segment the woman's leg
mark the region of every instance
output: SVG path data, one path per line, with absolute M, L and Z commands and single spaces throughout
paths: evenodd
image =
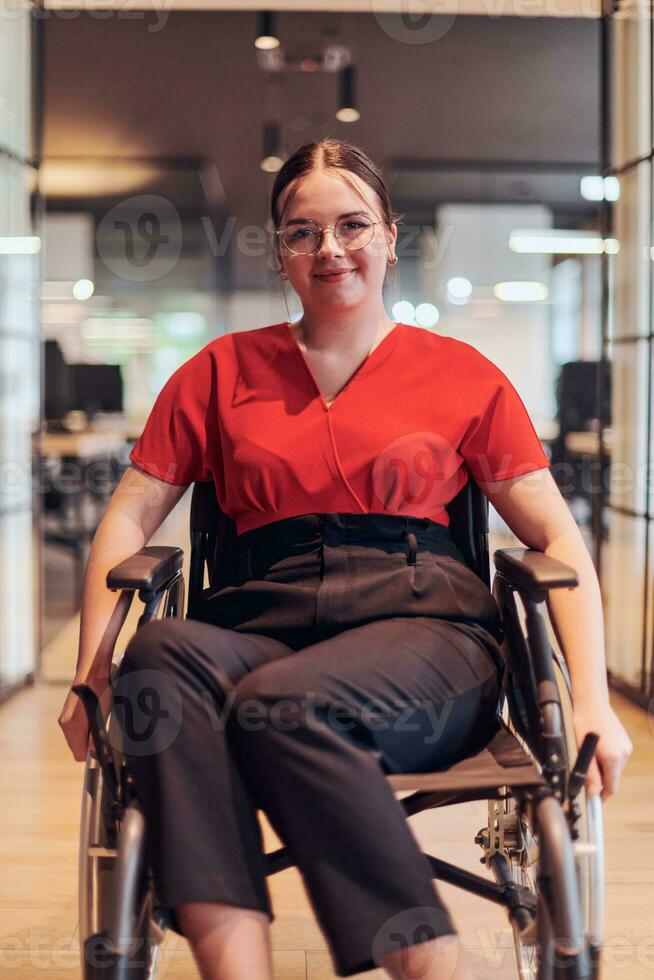
M 270 932 L 270 921 L 266 913 L 216 902 L 192 902 L 176 906 L 175 912 L 184 934 L 191 946 L 202 980 L 273 980 Z
M 456 935 L 445 935 L 436 939 L 403 948 L 397 951 L 378 958 L 378 963 L 393 980 L 468 980 L 473 980 L 473 975 L 464 957 L 463 948 Z
M 149 863 L 153 870 L 158 900 L 173 911 L 181 932 L 187 937 L 204 980 L 241 980 L 250 976 L 271 977 L 269 930 L 273 914 L 270 906 L 256 807 L 232 759 L 225 738 L 225 715 L 230 709 L 236 683 L 249 671 L 295 651 L 274 639 L 186 620 L 154 620 L 138 630 L 129 642 L 113 686 L 113 709 L 122 729 L 123 747 L 146 820 Z
M 461 952 L 452 938 L 458 933 L 434 886 L 431 868 L 416 841 L 383 771 L 416 771 L 439 767 L 472 750 L 493 727 L 500 692 L 497 667 L 484 645 L 449 622 L 418 617 L 395 617 L 348 629 L 296 652 L 296 656 L 258 667 L 238 683 L 227 730 L 242 772 L 300 870 L 318 920 L 328 940 L 336 972 L 342 977 L 385 964 L 398 971 L 407 960 L 406 948 L 433 941 L 431 963 L 425 977 L 466 977 L 465 968 L 440 955 L 446 949 Z M 413 960 L 423 952 L 417 948 L 408 956 Z

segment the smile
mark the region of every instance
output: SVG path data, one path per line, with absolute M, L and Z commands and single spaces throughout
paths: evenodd
M 339 281 L 343 279 L 351 272 L 356 271 L 349 269 L 337 273 L 319 274 L 315 277 L 326 281 Z

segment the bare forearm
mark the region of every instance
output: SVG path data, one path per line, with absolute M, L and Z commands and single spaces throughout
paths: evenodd
M 571 590 L 563 588 L 550 590 L 547 601 L 548 608 L 555 634 L 568 666 L 572 687 L 573 703 L 578 706 L 600 702 L 608 704 L 609 694 L 606 673 L 605 641 L 601 593 L 594 565 L 580 532 L 576 531 L 562 535 L 549 544 L 545 553 L 567 564 L 577 572 L 579 585 Z
M 111 568 L 142 548 L 146 542 L 142 529 L 123 513 L 109 510 L 98 527 L 92 543 L 86 568 L 80 619 L 80 633 L 78 655 L 75 677 L 78 681 L 94 677 L 104 677 L 108 675 L 116 640 L 125 621 L 131 604 L 132 593 L 114 593 L 106 587 L 106 575 Z

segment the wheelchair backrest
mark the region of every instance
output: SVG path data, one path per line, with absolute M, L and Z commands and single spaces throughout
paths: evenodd
M 205 566 L 208 572 L 210 588 L 221 588 L 234 583 L 237 571 L 236 565 L 237 557 L 235 543 L 237 535 L 235 522 L 222 511 L 217 500 L 213 480 L 194 483 L 192 494 L 190 524 L 191 545 L 188 602 L 188 616 L 193 619 L 194 606 L 199 602 L 204 585 Z M 449 516 L 451 536 L 474 572 L 490 587 L 490 571 L 488 545 L 488 500 L 474 480 L 469 475 L 466 483 L 446 508 Z

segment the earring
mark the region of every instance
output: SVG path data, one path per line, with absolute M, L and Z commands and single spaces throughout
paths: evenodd
M 395 267 L 397 264 L 399 260 L 397 255 L 395 254 L 392 259 L 387 264 L 393 267 Z

